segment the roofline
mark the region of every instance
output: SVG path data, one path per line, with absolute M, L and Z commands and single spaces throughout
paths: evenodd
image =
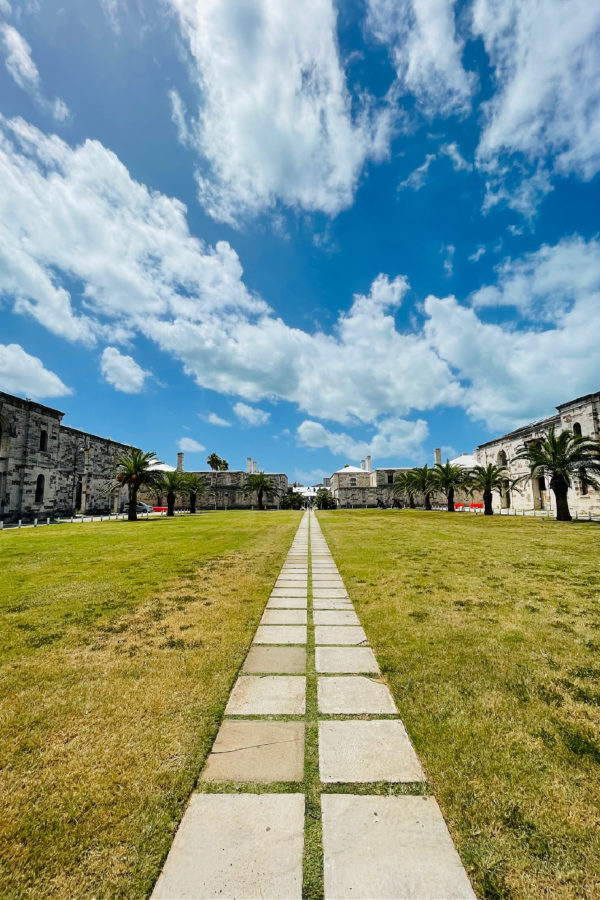
M 505 440 L 512 439 L 532 429 L 539 428 L 559 420 L 559 414 L 555 414 L 546 418 L 529 423 L 513 431 L 476 446 L 477 451 L 478 450 L 488 446 Z
M 35 406 L 48 413 L 56 414 L 62 419 L 65 414 L 64 412 L 52 407 L 50 407 L 37 401 L 27 398 L 20 397 L 16 395 L 11 395 L 5 392 L 0 391 L 0 401 L 4 398 L 8 401 L 17 401 L 21 404 Z
M 556 406 L 557 410 L 560 410 L 568 406 L 587 400 L 600 399 L 600 392 L 596 392 L 588 394 L 576 398 L 566 403 L 561 404 Z

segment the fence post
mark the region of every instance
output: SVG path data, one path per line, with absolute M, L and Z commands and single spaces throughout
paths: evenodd
M 18 521 L 18 528 L 21 528 L 22 526 L 22 521 L 20 518 Z
M 50 526 L 49 525 L 50 523 L 50 519 L 48 516 L 46 519 L 46 525 Z
M 37 527 L 38 524 L 38 520 L 36 516 L 34 519 L 34 527 Z

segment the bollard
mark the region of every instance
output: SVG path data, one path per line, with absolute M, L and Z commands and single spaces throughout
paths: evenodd
M 2 520 L 0 520 L 0 529 L 1 531 L 4 527 L 4 521 Z
M 50 519 L 48 516 L 46 519 L 46 524 L 48 527 L 50 523 Z
M 73 524 L 73 516 L 71 516 L 70 521 L 71 524 Z

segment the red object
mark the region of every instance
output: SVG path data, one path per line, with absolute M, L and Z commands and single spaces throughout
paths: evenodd
M 463 503 L 456 503 L 454 504 L 455 508 L 460 508 L 464 507 L 465 504 Z
M 165 512 L 169 509 L 167 507 L 163 506 L 154 506 L 153 509 L 153 511 L 158 512 Z
M 484 504 L 482 503 L 471 503 L 470 506 L 471 509 L 480 509 L 484 507 Z

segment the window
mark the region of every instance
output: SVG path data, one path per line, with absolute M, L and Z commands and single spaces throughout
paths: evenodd
M 498 454 L 497 459 L 497 465 L 500 466 L 507 466 L 507 456 L 504 450 L 500 450 Z
M 39 451 L 47 451 L 48 447 L 48 435 L 46 430 L 41 430 L 40 434 Z
M 388 485 L 392 485 L 394 482 L 394 474 L 392 473 L 388 473 L 387 477 L 387 481 Z
M 35 503 L 39 504 L 43 503 L 44 498 L 45 480 L 44 475 L 40 474 L 37 479 L 36 484 Z
M 573 425 L 572 432 L 573 430 L 573 435 L 582 437 L 582 431 L 580 423 L 576 422 Z
M 356 486 L 357 482 L 356 477 L 351 477 L 350 480 L 350 486 Z

